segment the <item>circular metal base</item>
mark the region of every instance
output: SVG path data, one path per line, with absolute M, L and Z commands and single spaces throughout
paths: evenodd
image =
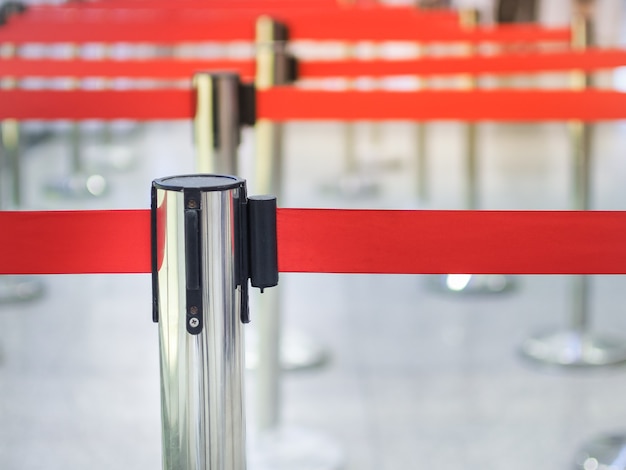
M 39 280 L 30 276 L 0 276 L 0 303 L 10 303 L 34 300 L 40 298 L 43 294 L 44 290 L 43 283 Z
M 96 174 L 90 175 L 80 174 L 76 174 L 51 182 L 46 185 L 46 192 L 55 196 L 68 199 L 77 199 L 89 197 L 100 197 L 104 195 L 108 188 L 107 181 L 103 176 Z
M 312 431 L 300 428 L 280 427 L 277 429 L 265 432 L 257 436 L 251 436 L 248 452 L 248 470 L 339 470 L 344 467 L 344 455 L 335 442 L 328 437 Z
M 315 342 L 310 338 L 295 330 L 285 330 L 281 336 L 281 346 L 280 351 L 281 369 L 287 371 L 308 369 L 322 366 L 328 359 L 328 353 L 321 345 Z M 258 350 L 258 332 L 254 329 L 250 329 L 246 331 L 245 340 L 245 353 L 246 369 L 253 370 L 257 368 L 259 359 Z
M 626 470 L 626 433 L 601 436 L 591 441 L 584 445 L 582 449 L 576 455 L 574 468 L 577 470 Z
M 565 330 L 532 336 L 524 342 L 521 349 L 524 356 L 544 364 L 563 366 L 604 366 L 618 364 L 626 361 L 626 342 L 621 339 L 601 336 L 590 333 L 583 333 L 576 331 L 569 331 Z
M 515 285 L 512 276 L 500 275 L 479 275 L 457 274 L 449 274 L 445 275 L 432 276 L 432 283 L 436 289 L 445 292 L 457 294 L 495 294 L 504 292 L 509 290 Z

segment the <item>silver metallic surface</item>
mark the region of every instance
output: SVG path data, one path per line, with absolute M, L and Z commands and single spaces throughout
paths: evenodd
M 224 72 L 220 73 L 208 73 L 202 72 L 195 75 L 193 81 L 194 88 L 196 92 L 196 114 L 194 120 L 194 137 L 196 148 L 196 171 L 201 173 L 238 174 L 237 158 L 240 132 L 238 96 L 239 91 L 239 79 L 236 74 Z
M 579 470 L 626 470 L 626 433 L 604 435 L 587 443 L 582 450 L 579 451 L 575 459 L 574 469 Z
M 243 392 L 243 375 L 242 324 L 240 320 L 241 294 L 235 279 L 234 208 L 240 195 L 240 189 L 201 192 L 201 250 L 202 306 L 203 328 L 199 334 L 190 334 L 187 329 L 184 214 L 185 210 L 183 192 L 157 189 L 157 230 L 164 235 L 162 262 L 158 270 L 159 328 L 161 386 L 163 470 L 245 470 L 245 430 Z

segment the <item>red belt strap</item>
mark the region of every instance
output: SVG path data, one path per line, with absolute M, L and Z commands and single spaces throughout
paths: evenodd
M 401 274 L 438 273 L 574 274 L 626 274 L 626 212 L 586 211 L 412 211 L 305 209 L 278 209 L 279 269 L 284 272 L 362 273 L 396 273 Z M 0 274 L 131 273 L 146 273 L 150 271 L 150 213 L 146 210 L 122 211 L 22 212 L 0 212 Z
M 301 90 L 289 87 L 281 87 L 257 93 L 257 118 L 279 121 L 304 120 L 433 120 L 498 121 L 577 120 L 592 121 L 626 119 L 626 93 L 595 90 L 577 92 L 569 91 L 429 91 L 423 92 L 349 91 L 337 92 Z M 121 119 L 153 120 L 164 119 L 191 119 L 194 115 L 193 93 L 187 90 L 76 91 L 20 90 L 0 90 L 0 119 L 42 119 L 46 120 Z
M 298 63 L 298 74 L 300 79 L 335 77 L 345 77 L 352 78 L 365 76 L 377 78 L 406 75 L 428 76 L 470 74 L 474 75 L 553 72 L 579 70 L 588 71 L 626 66 L 626 50 L 601 49 L 581 52 L 573 51 L 553 53 L 536 53 L 493 56 L 424 58 L 411 60 L 352 60 L 302 61 Z M 0 59 L 0 73 L 4 76 L 19 79 L 34 77 L 52 78 L 63 77 L 83 78 L 88 77 L 119 78 L 189 79 L 195 72 L 227 70 L 235 72 L 249 80 L 254 77 L 256 67 L 254 60 L 187 60 L 162 58 L 142 60 L 65 60 L 12 58 L 14 59 Z

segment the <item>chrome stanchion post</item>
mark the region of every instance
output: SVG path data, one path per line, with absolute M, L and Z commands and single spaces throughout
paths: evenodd
M 196 155 L 196 170 L 200 173 L 215 173 L 238 174 L 238 148 L 241 138 L 240 129 L 242 125 L 253 125 L 255 120 L 254 103 L 254 87 L 250 85 L 243 85 L 235 73 L 224 72 L 214 73 L 202 72 L 194 74 L 193 85 L 196 97 L 196 111 L 193 124 L 194 128 L 194 139 Z
M 280 291 L 276 290 L 263 295 L 258 299 L 259 315 L 256 341 L 248 343 L 259 351 L 256 360 L 248 363 L 248 367 L 255 369 L 256 396 L 256 424 L 249 455 L 249 465 L 252 470 L 273 470 L 279 468 L 293 470 L 315 468 L 321 470 L 333 470 L 339 468 L 343 457 L 332 440 L 306 429 L 283 427 L 280 422 L 281 389 L 280 384 L 281 370 L 313 367 L 323 363 L 326 358 L 325 352 L 309 341 L 304 342 L 311 347 L 305 351 L 302 344 L 291 345 L 289 333 L 282 335 Z M 257 22 L 257 63 L 256 88 L 262 90 L 289 82 L 289 71 L 294 68 L 285 51 L 286 28 L 267 17 L 261 17 Z M 282 142 L 282 125 L 262 118 L 255 123 L 256 155 L 255 187 L 257 191 L 275 193 L 279 199 L 282 193 L 281 169 L 283 153 Z
M 446 292 L 458 294 L 496 294 L 509 290 L 513 284 L 512 277 L 503 275 L 449 274 L 435 277 L 435 287 Z M 466 154 L 465 162 L 466 166 L 465 205 L 468 210 L 479 210 L 478 177 L 478 154 L 477 150 L 478 138 L 477 133 L 478 129 L 476 122 L 467 122 L 464 127 L 464 135 Z M 468 30 L 475 29 L 479 22 L 479 10 L 461 10 L 460 15 L 461 26 Z M 477 76 L 466 76 L 465 81 L 465 87 L 468 91 L 475 90 L 478 86 Z M 474 55 L 476 51 L 475 45 L 469 45 L 469 54 Z
M 164 470 L 246 470 L 245 444 L 243 323 L 249 322 L 248 301 L 248 278 L 253 287 L 265 288 L 275 286 L 278 281 L 276 235 L 276 199 L 272 197 L 247 198 L 245 181 L 237 177 L 200 174 L 159 179 L 153 182 L 152 207 L 153 319 L 159 324 L 162 430 L 162 461 Z
M 370 196 L 376 194 L 379 188 L 375 181 L 363 173 L 360 168 L 357 150 L 357 129 L 356 122 L 346 122 L 342 124 L 343 130 L 343 143 L 344 167 L 337 181 L 327 185 L 328 189 L 339 194 L 353 197 Z M 355 57 L 355 45 L 351 43 L 345 44 L 345 58 L 348 60 Z M 354 89 L 354 80 L 348 79 L 346 85 L 347 90 Z M 378 124 L 372 123 L 375 129 Z
M 321 365 L 326 359 L 326 353 L 321 347 L 304 337 L 295 337 L 290 333 L 280 337 L 280 324 L 279 301 L 270 297 L 279 297 L 277 292 L 263 298 L 264 307 L 263 323 L 259 322 L 258 339 L 260 343 L 256 357 L 250 349 L 248 366 L 255 369 L 259 363 L 274 364 L 279 360 L 280 368 L 288 370 L 307 368 Z M 283 25 L 274 21 L 270 17 L 263 16 L 257 21 L 256 30 L 257 54 L 256 60 L 257 66 L 255 83 L 258 90 L 262 90 L 277 86 L 285 85 L 293 81 L 296 75 L 296 64 L 286 51 L 287 30 Z M 270 192 L 280 199 L 282 194 L 283 146 L 282 142 L 283 124 L 260 118 L 255 124 L 255 144 L 256 148 L 255 179 L 256 189 L 262 192 Z M 280 343 L 280 352 L 272 352 L 271 348 L 277 347 Z M 263 337 L 265 331 L 273 337 Z M 258 357 L 267 354 L 267 358 Z M 258 376 L 265 376 L 262 372 Z
M 590 276 L 571 275 L 572 298 L 570 324 L 567 328 L 533 336 L 522 345 L 522 351 L 526 356 L 543 363 L 565 366 L 595 366 L 615 364 L 626 361 L 626 340 L 595 334 L 590 331 L 589 304 Z M 582 121 L 569 122 L 573 155 L 573 186 L 574 210 L 590 210 L 590 201 L 591 144 L 592 126 Z M 592 43 L 590 19 L 580 16 L 575 16 L 572 26 L 572 48 L 579 50 L 585 49 Z M 581 71 L 575 71 L 572 75 L 573 89 L 584 90 L 591 84 L 591 76 Z

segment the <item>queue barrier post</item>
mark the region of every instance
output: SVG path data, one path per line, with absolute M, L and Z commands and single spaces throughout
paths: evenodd
M 10 208 L 15 209 L 19 208 L 23 203 L 22 190 L 20 126 L 18 120 L 12 119 L 0 120 L 0 151 L 3 160 L 0 165 L 10 170 L 10 194 L 4 194 L 4 185 L 7 179 L 0 169 L 0 209 Z M 40 298 L 44 292 L 44 286 L 37 278 L 30 276 L 1 276 L 0 281 L 0 303 L 28 301 Z M 0 26 L 6 22 L 11 15 L 18 14 L 25 10 L 25 5 L 17 2 L 9 2 L 4 4 L 0 10 Z M 12 44 L 4 44 L 0 57 L 10 58 L 16 55 L 16 46 Z M 5 87 L 14 89 L 17 85 L 17 80 L 10 77 L 5 79 Z M 10 196 L 7 201 L 5 196 Z
M 59 178 L 53 179 L 46 184 L 46 192 L 52 196 L 67 199 L 77 199 L 104 196 L 108 190 L 108 183 L 105 177 L 98 173 L 92 173 L 85 168 L 84 161 L 84 137 L 80 121 L 75 120 L 71 122 L 69 132 L 69 146 L 70 166 L 68 174 Z M 76 59 L 80 57 L 81 53 L 81 45 L 77 44 L 72 44 L 72 59 Z M 79 89 L 81 85 L 81 79 L 76 77 L 71 80 L 70 89 Z
M 568 327 L 533 335 L 522 344 L 522 353 L 531 359 L 544 363 L 562 366 L 598 366 L 616 364 L 626 361 L 626 340 L 593 333 L 590 328 L 590 276 L 574 275 L 571 279 L 571 313 Z M 573 155 L 573 210 L 589 210 L 591 205 L 591 163 L 592 125 L 581 120 L 569 121 L 571 144 Z M 581 16 L 574 16 L 572 26 L 572 49 L 577 50 L 584 50 L 592 44 L 592 25 L 588 18 Z M 592 81 L 590 75 L 582 71 L 573 71 L 572 76 L 572 85 L 574 90 L 583 91 L 589 87 Z
M 326 352 L 311 340 L 301 335 L 283 331 L 280 291 L 274 290 L 257 298 L 260 313 L 256 331 L 256 340 L 249 343 L 257 354 L 256 358 L 246 364 L 256 371 L 256 394 L 255 433 L 250 452 L 250 469 L 255 470 L 271 470 L 277 468 L 335 470 L 341 467 L 343 456 L 333 441 L 325 436 L 300 428 L 281 426 L 281 375 L 283 370 L 305 369 L 321 365 L 326 359 Z M 295 64 L 286 51 L 287 30 L 285 26 L 263 15 L 256 23 L 257 69 L 255 83 L 259 91 L 286 84 L 295 79 Z M 256 191 L 270 192 L 280 198 L 283 192 L 281 168 L 283 164 L 282 124 L 266 119 L 258 119 L 255 128 L 256 162 Z
M 163 470 L 193 469 L 206 470 L 246 470 L 245 443 L 243 323 L 249 322 L 248 299 L 248 283 L 263 290 L 278 284 L 276 221 L 276 198 L 268 196 L 247 199 L 245 180 L 231 176 L 196 174 L 154 180 L 152 188 L 152 240 L 153 320 L 159 323 Z
M 448 274 L 434 278 L 436 288 L 448 293 L 461 294 L 500 294 L 512 288 L 513 281 L 511 276 L 502 275 Z M 468 210 L 478 210 L 480 205 L 479 198 L 478 130 L 477 122 L 469 122 L 464 125 L 463 131 L 464 135 L 465 161 L 465 189 L 464 197 L 465 205 Z M 475 9 L 469 9 L 459 12 L 460 27 L 470 31 L 478 27 L 480 18 L 479 11 Z M 474 75 L 469 75 L 464 78 L 464 88 L 469 92 L 476 90 L 478 86 L 478 78 Z M 472 56 L 476 55 L 476 47 L 473 43 L 468 48 L 468 54 Z
M 195 97 L 195 112 L 193 124 L 196 153 L 196 172 L 204 173 L 239 174 L 238 157 L 238 148 L 241 138 L 241 126 L 246 125 L 255 125 L 255 107 L 254 86 L 241 83 L 238 74 L 229 72 L 201 72 L 195 74 L 193 78 L 193 85 Z

